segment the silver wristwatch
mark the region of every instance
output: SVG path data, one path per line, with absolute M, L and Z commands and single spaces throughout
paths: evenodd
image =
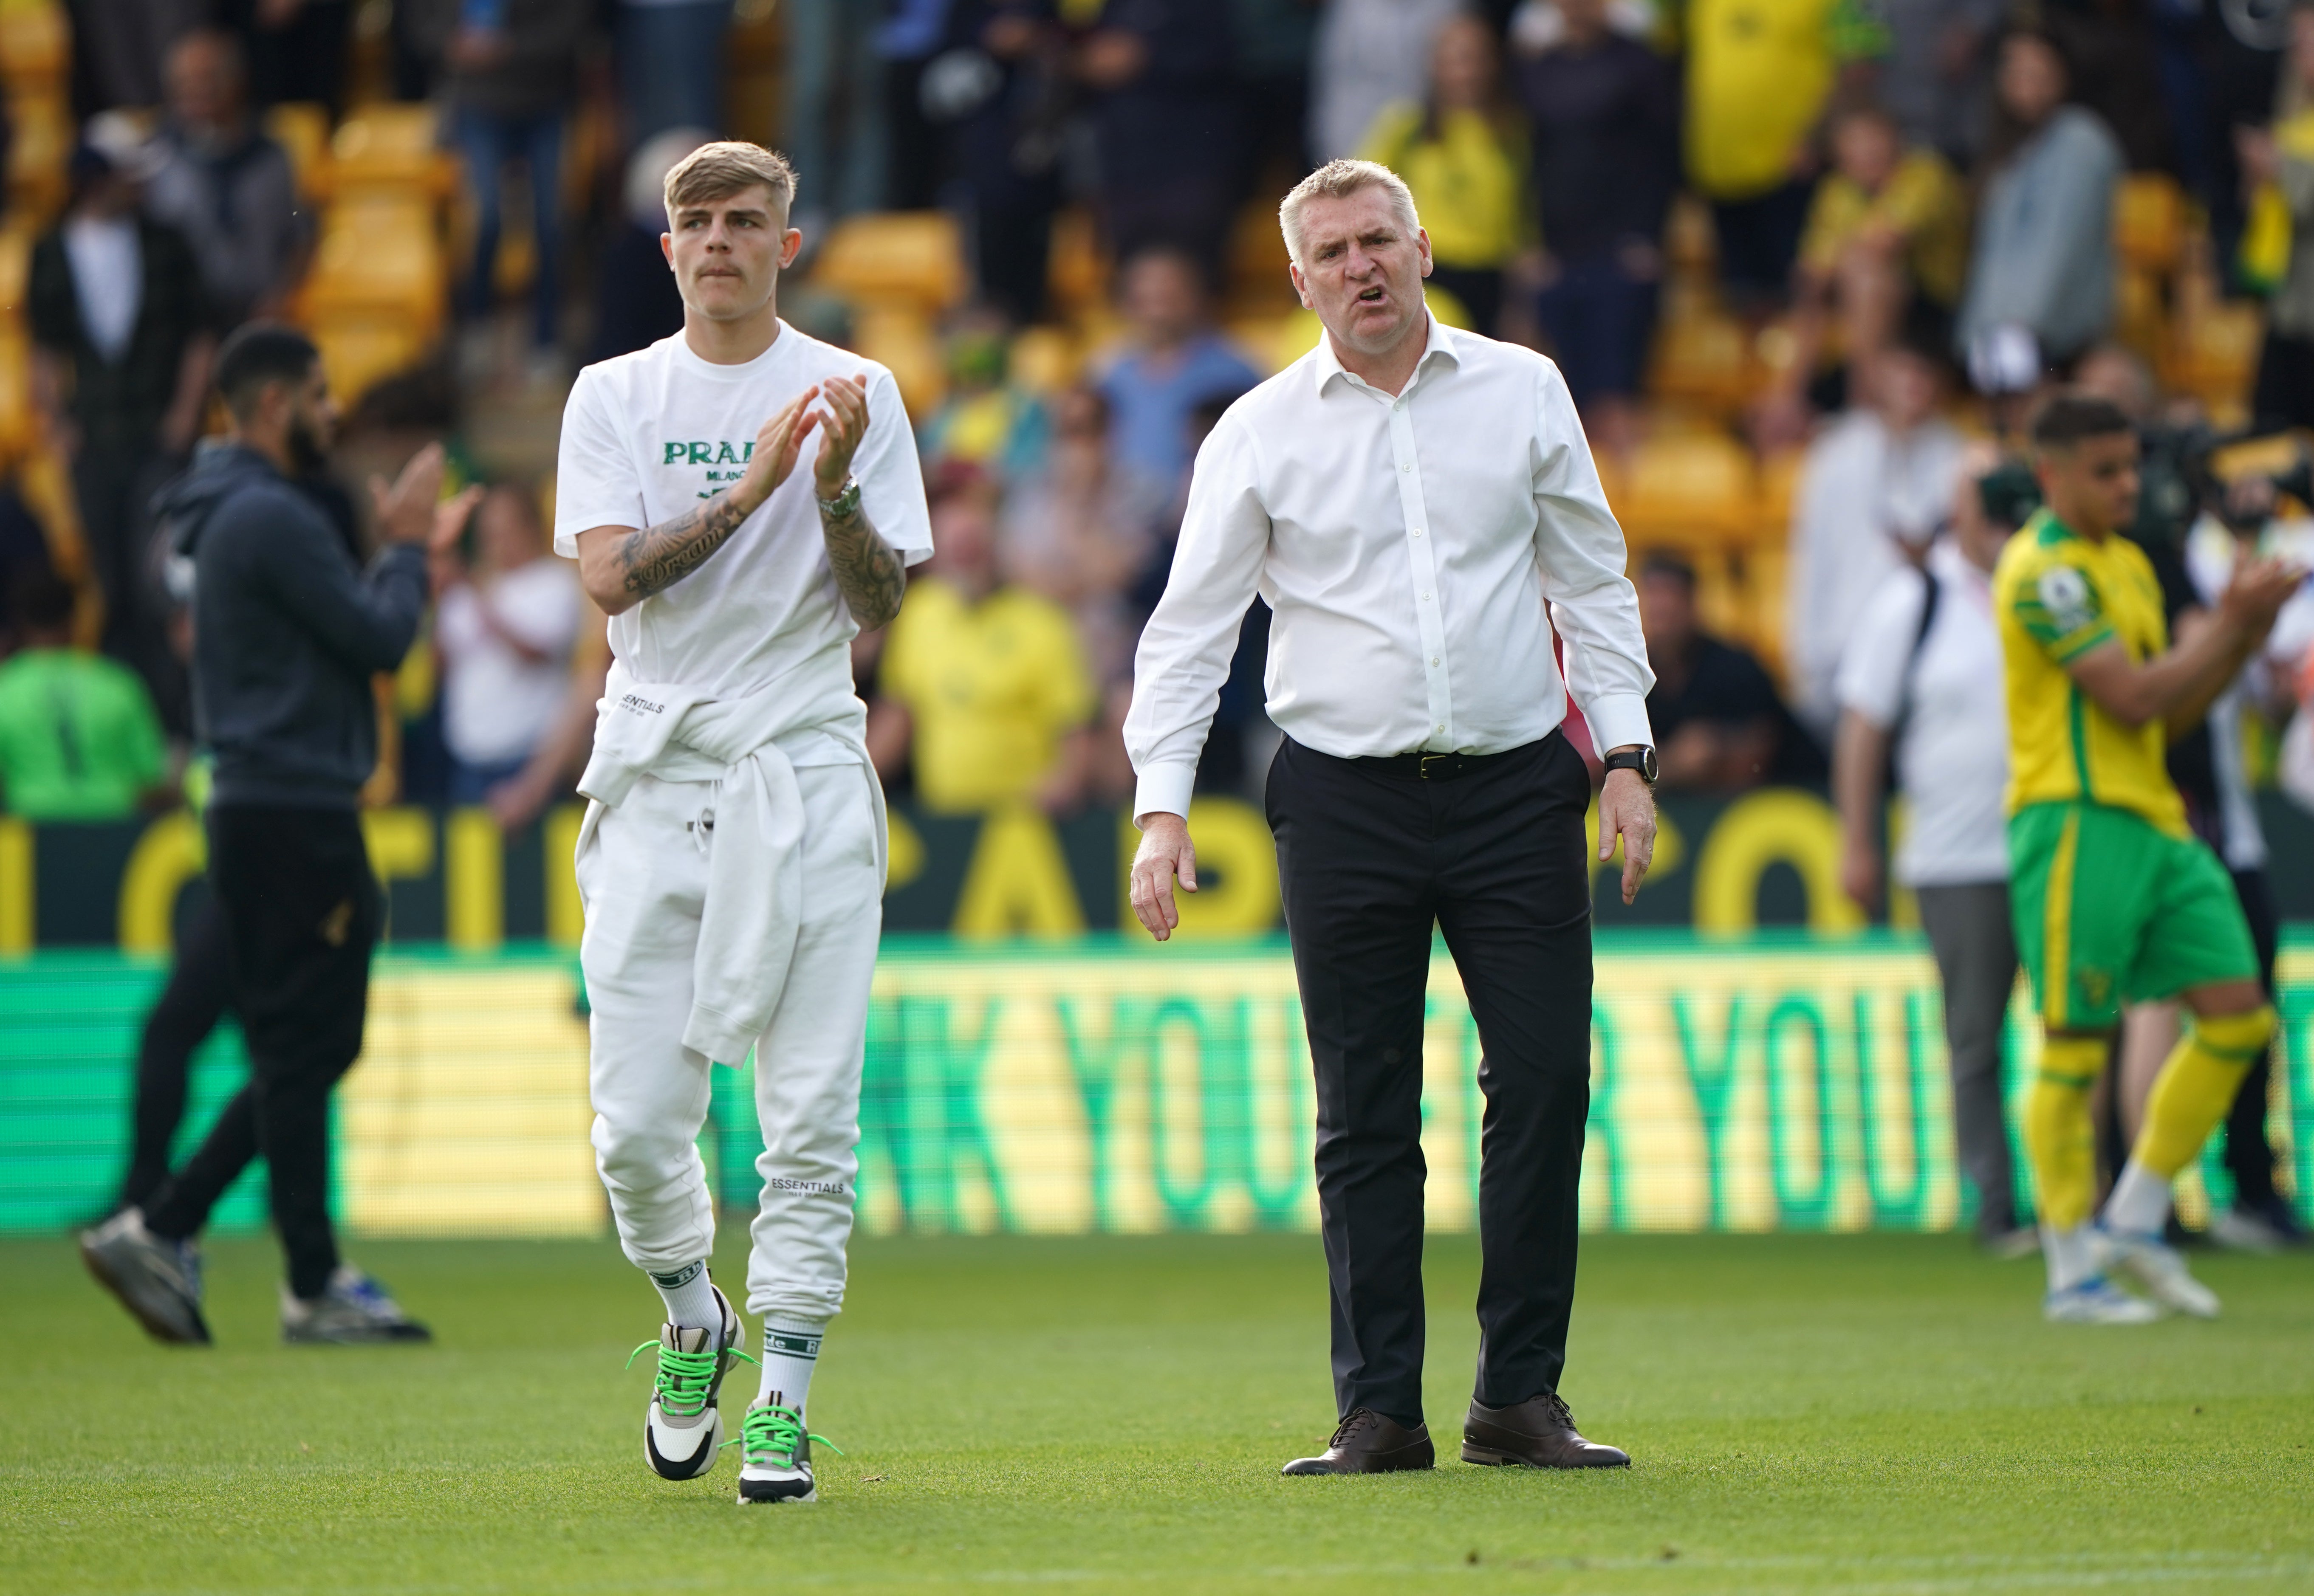
M 861 486 L 856 479 L 848 476 L 842 487 L 833 498 L 817 498 L 816 501 L 823 517 L 839 520 L 848 519 L 859 510 L 861 495 Z

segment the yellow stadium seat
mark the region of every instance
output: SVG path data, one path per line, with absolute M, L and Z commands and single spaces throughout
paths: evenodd
M 0 228 L 0 313 L 15 318 L 26 312 L 30 256 L 35 237 L 31 229 L 17 223 Z
M 1703 202 L 1683 194 L 1674 200 L 1665 216 L 1664 248 L 1666 262 L 1674 271 L 1692 275 L 1709 275 L 1716 261 L 1716 240 L 1710 216 Z
M 411 368 L 426 357 L 428 341 L 408 319 L 339 314 L 317 318 L 311 331 L 321 355 L 332 397 L 340 407 L 350 409 L 376 382 Z
M 886 304 L 863 306 L 856 318 L 853 344 L 859 353 L 887 366 L 892 373 L 911 418 L 920 420 L 932 411 L 946 393 L 947 371 L 941 347 L 929 318 L 913 308 Z
M 1083 365 L 1083 352 L 1068 332 L 1057 328 L 1040 326 L 1025 329 L 1012 339 L 1010 355 L 1010 374 L 1012 384 L 1033 393 L 1050 395 L 1066 389 L 1076 381 Z
M 300 191 L 310 202 L 324 196 L 329 192 L 331 137 L 328 110 L 319 103 L 300 101 L 276 104 L 265 113 L 265 130 L 288 154 Z
M 12 324 L 0 329 L 0 459 L 15 461 L 32 450 L 40 430 L 32 401 L 30 350 L 22 331 Z
M 2166 273 L 2177 265 L 2186 235 L 2186 198 L 2176 180 L 2159 172 L 2140 172 L 2125 177 L 2115 190 L 2114 204 L 2114 242 L 2124 264 L 2147 272 Z
M 1805 449 L 1792 447 L 1771 454 L 1759 462 L 1758 479 L 1759 486 L 1753 546 L 1772 545 L 1781 547 L 1787 541 L 1799 479 L 1805 460 Z
M 1263 200 L 1242 207 L 1234 221 L 1228 242 L 1226 299 L 1232 318 L 1251 319 L 1291 310 L 1297 303 L 1288 274 L 1290 261 L 1279 227 L 1275 206 Z
M 66 194 L 68 161 L 77 134 L 68 102 L 60 93 L 15 96 L 7 108 L 11 133 L 7 165 L 7 197 L 12 220 L 38 226 L 62 209 Z
M 1731 316 L 1715 313 L 1668 321 L 1657 331 L 1647 391 L 1655 397 L 1724 415 L 1735 413 L 1751 396 L 1759 381 L 1756 357 L 1743 325 Z
M 1089 212 L 1078 207 L 1062 211 L 1054 221 L 1047 270 L 1047 286 L 1054 314 L 1069 321 L 1078 321 L 1105 299 L 1109 266 L 1099 244 L 1097 230 Z
M 43 93 L 59 97 L 67 93 L 71 61 L 71 25 L 65 7 L 49 0 L 6 0 L 0 4 L 0 79 L 6 83 L 12 98 L 25 93 Z
M 438 149 L 436 112 L 429 104 L 377 103 L 349 117 L 339 128 L 329 146 L 332 190 L 340 194 L 360 188 L 411 189 L 439 197 L 451 191 L 456 181 L 456 162 Z
M 968 288 L 962 243 L 954 219 L 942 211 L 879 213 L 851 216 L 835 225 L 823 246 L 811 277 L 814 286 L 864 306 L 885 304 L 910 307 L 923 316 L 934 316 L 960 302 Z
M 339 198 L 329 208 L 305 295 L 305 312 L 314 318 L 403 316 L 412 321 L 416 336 L 428 340 L 440 327 L 446 310 L 446 266 L 431 202 L 420 196 L 375 194 Z
M 2175 326 L 2164 376 L 2170 386 L 2198 397 L 2221 425 L 2241 419 L 2257 369 L 2264 334 L 2264 316 L 2254 305 L 2230 301 L 2213 304 L 2183 319 Z
M 1610 501 L 1633 549 L 1665 546 L 1693 550 L 1742 544 L 1750 539 L 1756 523 L 1758 489 L 1753 459 L 1744 448 L 1723 434 L 1700 433 L 1652 437 L 1639 445 L 1610 489 Z

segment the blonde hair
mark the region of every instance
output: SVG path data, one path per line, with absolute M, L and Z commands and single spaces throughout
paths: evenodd
M 677 208 L 727 198 L 753 186 L 769 189 L 774 207 L 784 216 L 791 203 L 796 188 L 795 172 L 782 154 L 744 141 L 720 141 L 703 144 L 668 169 L 664 184 L 664 198 L 670 218 Z
M 1341 198 L 1370 188 L 1382 188 L 1391 197 L 1393 209 L 1409 234 L 1419 226 L 1413 198 L 1406 183 L 1389 168 L 1370 161 L 1346 158 L 1331 161 L 1309 174 L 1287 194 L 1279 207 L 1279 224 L 1291 260 L 1298 266 L 1302 264 L 1301 216 L 1310 203 L 1320 198 Z

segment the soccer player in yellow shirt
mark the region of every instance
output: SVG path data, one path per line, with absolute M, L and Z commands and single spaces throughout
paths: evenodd
M 2274 1030 L 2248 930 L 2223 864 L 2190 831 L 2163 760 L 2170 731 L 2192 726 L 2257 647 L 2304 573 L 2274 560 L 2240 567 L 2207 625 L 2170 648 L 2156 575 L 2143 553 L 2119 534 L 2139 500 L 2138 438 L 2124 414 L 2104 400 L 2062 394 L 2044 407 L 2032 428 L 2035 463 L 2046 504 L 2009 543 L 1992 583 L 2004 655 L 2011 755 L 2009 842 L 2017 938 L 2046 1031 L 2024 1135 L 2036 1181 L 2049 1285 L 2044 1310 L 2051 1320 L 2098 1324 L 2144 1323 L 2159 1310 L 2108 1282 L 2106 1269 L 2124 1267 L 2166 1307 L 2212 1318 L 2219 1301 L 2161 1239 L 2174 1177 L 2197 1153 Z M 2099 1216 L 2093 1219 L 2095 1170 L 2088 1093 L 2105 1063 L 2122 1001 L 2181 999 L 2193 1022 L 2155 1080 L 2142 1133 Z

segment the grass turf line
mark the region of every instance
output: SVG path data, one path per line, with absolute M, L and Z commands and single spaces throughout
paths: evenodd
M 250 1239 L 211 1248 L 214 1351 L 154 1347 L 85 1278 L 65 1241 L 0 1242 L 0 1591 L 11 1592 L 422 1592 L 1288 1589 L 1623 1592 L 2314 1590 L 2314 1260 L 2211 1258 L 2200 1267 L 2227 1301 L 2221 1321 L 2098 1331 L 2040 1323 L 2037 1265 L 1986 1263 L 1953 1237 L 1587 1238 L 1566 1391 L 1587 1433 L 1633 1451 L 1633 1471 L 1561 1476 L 1467 1468 L 1451 1460 L 1474 1352 L 1475 1247 L 1465 1238 L 1432 1239 L 1428 1409 L 1443 1462 L 1432 1475 L 1283 1481 L 1276 1468 L 1329 1428 L 1323 1269 L 1313 1237 L 863 1241 L 814 1385 L 811 1422 L 849 1454 L 823 1454 L 817 1507 L 738 1509 L 734 1450 L 706 1479 L 676 1486 L 647 1473 L 638 1434 L 649 1375 L 618 1365 L 660 1317 L 648 1288 L 608 1245 L 373 1242 L 356 1250 L 441 1337 L 434 1348 L 283 1348 L 276 1339 L 273 1248 Z M 745 1230 L 729 1225 L 718 1274 L 738 1294 Z M 752 1393 L 754 1371 L 741 1364 L 724 1397 L 732 1421 Z

